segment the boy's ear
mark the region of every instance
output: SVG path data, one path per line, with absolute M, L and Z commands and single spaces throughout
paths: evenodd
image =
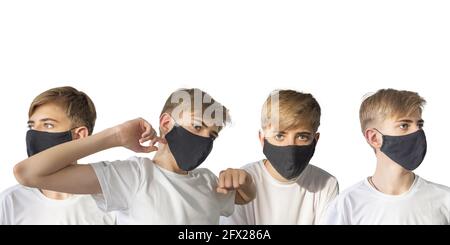
M 264 147 L 264 134 L 260 129 L 258 134 L 261 145 L 262 146 Z
M 320 137 L 320 133 L 317 132 L 315 135 L 316 145 L 317 143 L 318 142 Z
M 366 140 L 369 144 L 374 150 L 380 149 L 382 145 L 382 139 L 377 131 L 373 129 L 366 129 L 364 133 Z
M 161 137 L 165 136 L 173 127 L 174 126 L 174 122 L 172 118 L 169 114 L 165 113 L 163 113 L 160 118 L 160 131 Z
M 87 127 L 85 126 L 80 126 L 82 127 L 78 127 L 74 129 L 72 135 L 74 140 L 77 139 L 85 138 L 89 136 L 89 131 Z

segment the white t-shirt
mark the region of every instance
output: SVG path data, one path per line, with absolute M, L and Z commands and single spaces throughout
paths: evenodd
M 112 225 L 116 222 L 113 214 L 109 214 L 102 211 L 97 207 L 95 202 L 90 195 L 75 195 L 63 200 L 57 200 L 46 197 L 39 189 L 26 187 L 21 185 L 16 185 L 4 191 L 0 196 L 0 224 L 3 225 Z
M 415 224 L 419 225 L 434 224 L 432 225 L 450 224 L 450 188 L 424 180 L 416 175 L 414 182 L 408 191 L 400 195 L 388 195 L 378 191 L 370 185 L 367 179 L 351 187 L 336 198 L 329 206 L 324 220 L 324 224 L 361 225 L 411 225 Z
M 272 177 L 264 165 L 264 161 L 254 162 L 243 167 L 253 178 L 256 186 L 257 192 L 256 198 L 251 203 L 244 205 L 235 207 L 235 211 L 233 215 L 227 218 L 221 217 L 221 224 L 230 225 L 273 225 L 284 224 L 288 225 L 301 224 L 309 225 L 318 223 L 325 211 L 326 207 L 331 200 L 335 198 L 338 193 L 338 183 L 335 177 L 323 170 L 310 164 L 305 169 L 299 177 L 291 182 L 287 183 L 283 183 L 278 181 Z
M 221 215 L 228 216 L 232 214 L 234 210 L 235 191 L 230 192 L 226 195 L 217 193 L 216 188 L 219 180 L 210 170 L 199 168 L 191 171 L 186 175 L 181 175 L 162 168 L 147 158 L 134 157 L 125 161 L 101 162 L 92 164 L 101 186 L 102 194 L 92 195 L 101 209 L 107 211 L 117 211 L 117 224 L 218 224 Z

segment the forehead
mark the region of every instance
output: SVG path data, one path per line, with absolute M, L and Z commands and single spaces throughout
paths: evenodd
M 418 111 L 408 114 L 400 114 L 388 115 L 385 117 L 377 121 L 376 124 L 380 124 L 384 125 L 389 124 L 393 124 L 398 122 L 409 121 L 416 122 L 423 121 L 422 117 L 422 113 Z
M 64 109 L 59 103 L 53 102 L 49 102 L 35 108 L 34 112 L 33 113 L 29 119 L 35 121 L 41 120 L 46 118 L 53 119 L 60 121 L 69 120 L 69 119 Z
M 393 120 L 391 121 L 396 121 L 405 119 L 416 120 L 422 120 L 422 115 L 421 111 L 417 110 L 413 112 L 408 114 L 404 113 L 405 114 L 394 114 L 389 116 L 388 119 Z

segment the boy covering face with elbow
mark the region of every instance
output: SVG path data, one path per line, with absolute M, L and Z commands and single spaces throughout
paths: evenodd
M 218 224 L 220 215 L 228 216 L 234 211 L 234 204 L 246 204 L 254 198 L 255 190 L 252 179 L 245 171 L 237 169 L 229 169 L 222 171 L 218 179 L 209 169 L 198 168 L 212 150 L 213 143 L 220 131 L 229 120 L 228 110 L 200 89 L 181 89 L 171 94 L 167 100 L 160 115 L 159 135 L 144 119 L 134 119 L 81 140 L 60 145 L 42 152 L 17 164 L 15 168 L 15 177 L 24 185 L 71 193 L 93 194 L 98 206 L 104 211 L 117 211 L 117 224 Z M 74 161 L 103 150 L 121 146 L 137 152 L 146 153 L 156 151 L 154 158 L 134 157 L 127 160 L 95 163 L 87 165 L 69 165 Z M 149 145 L 142 144 L 150 141 Z
M 115 224 L 114 216 L 101 211 L 97 206 L 93 198 L 89 195 L 73 195 L 63 192 L 58 192 L 47 189 L 45 184 L 36 188 L 31 188 L 20 185 L 16 185 L 3 192 L 0 196 L 0 224 L 9 225 L 100 225 Z M 58 87 L 46 91 L 37 96 L 30 105 L 28 124 L 29 130 L 26 135 L 27 156 L 32 157 L 49 148 L 66 142 L 77 141 L 87 137 L 92 134 L 96 119 L 96 110 L 93 102 L 86 94 L 71 87 Z M 76 166 L 78 161 L 74 160 L 67 162 L 68 166 Z

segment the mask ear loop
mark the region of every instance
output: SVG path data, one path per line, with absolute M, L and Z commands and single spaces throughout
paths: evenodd
M 180 127 L 181 126 L 175 119 L 175 118 L 170 115 L 169 115 L 172 121 L 173 121 L 174 127 Z
M 177 127 L 177 128 L 182 126 L 179 124 L 178 123 L 169 113 L 169 116 L 172 122 L 173 122 L 173 126 L 172 129 L 171 129 L 167 132 L 164 134 L 164 139 L 166 135 L 170 132 L 176 127 Z M 161 127 L 160 130 L 162 133 Z M 162 135 L 161 136 L 162 138 Z
M 386 136 L 378 130 L 379 129 L 373 128 L 375 130 L 383 136 Z
M 372 128 L 382 135 L 383 141 L 382 146 L 383 148 L 384 142 L 384 136 L 386 136 L 377 129 L 376 128 Z

